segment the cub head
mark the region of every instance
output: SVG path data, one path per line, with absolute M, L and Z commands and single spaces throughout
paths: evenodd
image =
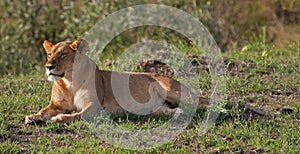
M 64 77 L 70 77 L 72 76 L 73 66 L 74 60 L 77 53 L 83 54 L 89 50 L 88 42 L 82 39 L 80 39 L 73 42 L 65 41 L 67 42 L 60 42 L 56 44 L 52 44 L 52 43 L 46 40 L 44 41 L 43 46 L 46 52 L 47 56 L 47 61 L 45 67 L 46 67 L 46 71 L 47 79 L 50 81 L 55 81 L 60 79 Z

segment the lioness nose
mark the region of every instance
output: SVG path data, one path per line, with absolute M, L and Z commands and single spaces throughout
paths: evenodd
M 50 70 L 51 70 L 55 68 L 55 66 L 53 65 L 49 65 L 45 67 Z

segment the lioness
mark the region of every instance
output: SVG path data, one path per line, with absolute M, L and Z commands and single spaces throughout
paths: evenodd
M 47 54 L 46 71 L 47 79 L 53 82 L 51 99 L 49 105 L 43 108 L 36 114 L 25 117 L 25 124 L 31 124 L 37 122 L 44 122 L 49 121 L 63 123 L 67 123 L 76 120 L 90 118 L 102 111 L 106 113 L 119 113 L 132 112 L 136 114 L 173 114 L 183 112 L 179 107 L 179 103 L 182 98 L 189 98 L 187 100 L 197 105 L 208 105 L 208 99 L 196 95 L 183 85 L 174 79 L 166 76 L 162 76 L 151 73 L 121 73 L 103 70 L 99 70 L 96 64 L 84 54 L 90 49 L 86 40 L 81 39 L 73 42 L 60 42 L 55 45 L 45 39 L 43 46 Z M 139 102 L 134 104 L 134 101 Z

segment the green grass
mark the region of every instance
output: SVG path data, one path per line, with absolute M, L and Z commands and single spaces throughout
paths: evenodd
M 300 153 L 300 68 L 300 63 L 299 59 L 300 47 L 292 44 L 288 47 L 283 49 L 275 49 L 271 46 L 263 44 L 256 43 L 248 45 L 243 51 L 235 51 L 223 54 L 227 68 L 227 102 L 228 114 L 221 114 L 216 123 L 208 132 L 202 135 L 198 133 L 201 129 L 201 122 L 202 112 L 198 110 L 198 114 L 193 120 L 186 130 L 174 139 L 163 145 L 155 148 L 144 151 L 138 151 L 122 149 L 107 143 L 94 135 L 83 121 L 79 121 L 68 124 L 55 124 L 51 123 L 43 125 L 32 125 L 28 126 L 24 125 L 24 117 L 37 112 L 42 107 L 48 104 L 50 97 L 51 84 L 45 81 L 43 72 L 36 72 L 23 76 L 5 76 L 0 79 L 0 153 L 36 153 L 41 153 L 45 152 L 54 153 L 135 153 L 201 153 L 208 152 L 212 153 L 216 152 L 235 153 L 245 152 L 284 153 Z M 120 118 L 116 117 L 113 118 L 122 126 L 131 129 L 145 129 L 158 126 L 166 120 L 166 116 L 152 117 L 129 116 Z M 262 117 L 256 117 L 251 119 L 245 118 L 246 113 L 243 110 L 243 105 L 247 103 L 276 115 L 270 118 Z M 210 79 L 208 75 L 203 74 L 199 81 L 204 91 L 204 95 L 208 96 L 211 92 L 209 88 Z M 294 112 L 288 114 L 284 114 L 283 109 L 290 109 Z

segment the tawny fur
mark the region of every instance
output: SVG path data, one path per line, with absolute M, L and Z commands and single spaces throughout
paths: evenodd
M 179 102 L 184 98 L 188 101 L 199 106 L 208 104 L 208 99 L 196 95 L 179 82 L 172 78 L 151 73 L 121 73 L 103 70 L 99 70 L 94 62 L 83 54 L 89 50 L 87 41 L 81 39 L 73 42 L 62 42 L 55 44 L 45 40 L 43 45 L 47 54 L 46 73 L 48 80 L 53 82 L 51 99 L 49 105 L 43 108 L 38 113 L 25 117 L 25 124 L 31 124 L 40 121 L 44 122 L 47 121 L 66 123 L 76 120 L 91 118 L 102 111 L 109 113 L 117 113 L 134 112 L 138 114 L 173 114 L 178 110 Z M 116 89 L 119 93 L 131 94 L 131 98 L 142 104 L 146 103 L 149 110 L 145 109 L 145 106 L 140 107 L 137 104 L 133 104 L 130 99 L 126 99 L 127 95 L 123 95 L 119 98 L 116 98 L 115 93 Z M 152 103 L 147 103 L 151 99 Z M 112 83 L 112 78 L 114 79 Z M 117 87 L 112 87 L 117 85 Z

